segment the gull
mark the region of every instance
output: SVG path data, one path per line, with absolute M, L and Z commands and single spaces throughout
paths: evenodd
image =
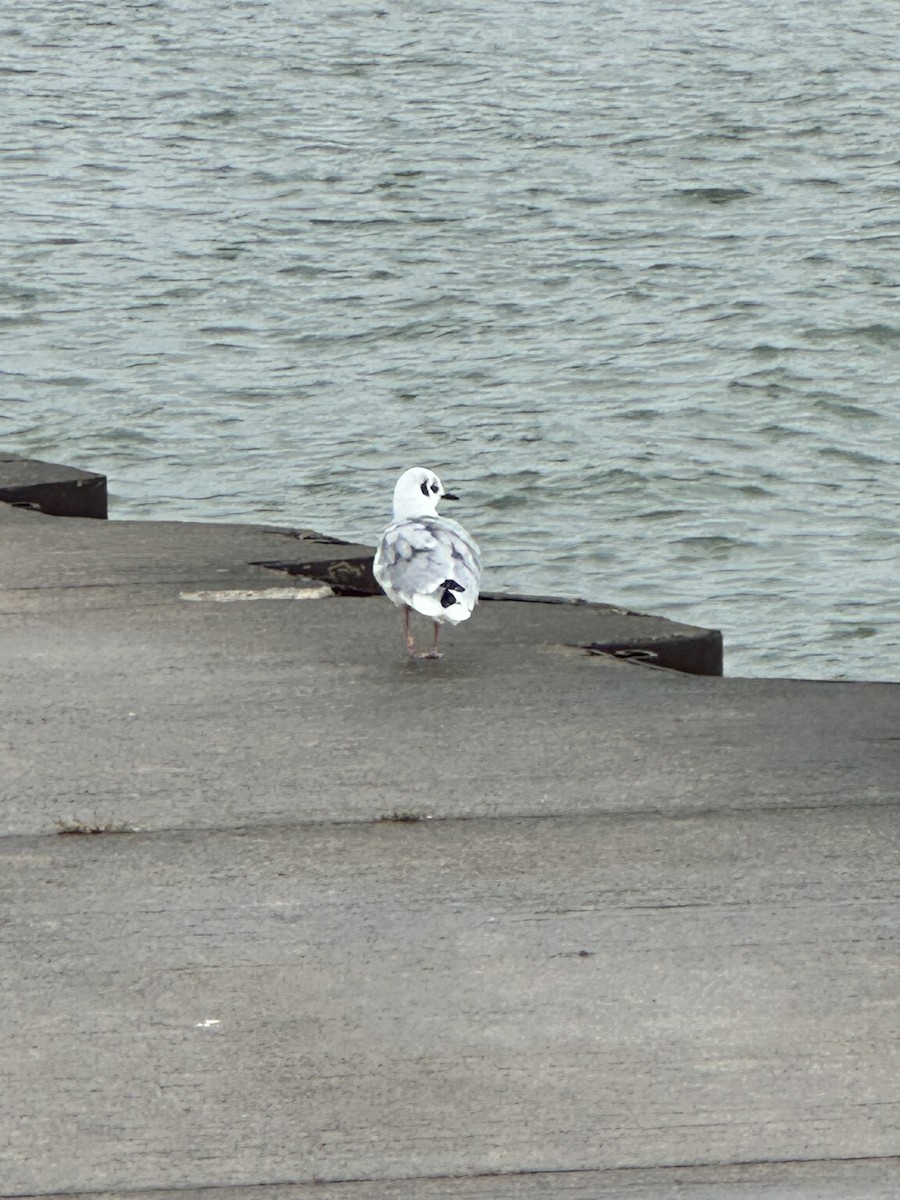
M 437 644 L 440 625 L 445 622 L 456 624 L 468 618 L 477 602 L 481 568 L 479 547 L 463 527 L 456 522 L 438 515 L 437 504 L 441 499 L 458 500 L 457 496 L 446 491 L 438 476 L 430 470 L 416 466 L 404 472 L 397 481 L 393 497 L 393 520 L 385 529 L 375 555 L 373 567 L 375 578 L 390 600 L 402 609 L 407 651 L 411 657 L 435 659 L 441 657 Z M 431 649 L 416 655 L 414 636 L 408 623 L 412 609 L 432 619 L 434 626 L 434 640 Z

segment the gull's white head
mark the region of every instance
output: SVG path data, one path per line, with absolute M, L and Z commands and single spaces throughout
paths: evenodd
M 418 466 L 404 472 L 400 477 L 395 487 L 393 499 L 393 515 L 395 520 L 427 515 L 436 516 L 438 502 L 442 499 L 456 500 L 458 497 L 446 491 L 440 479 L 433 471 Z

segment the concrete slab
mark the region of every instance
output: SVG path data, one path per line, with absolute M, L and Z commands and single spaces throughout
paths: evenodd
M 10 504 L 30 505 L 46 514 L 57 516 L 102 519 L 107 518 L 107 480 L 103 475 L 62 465 L 27 459 L 0 451 L 0 501 Z
M 13 593 L 44 589 L 130 585 L 149 586 L 160 583 L 220 584 L 254 582 L 266 587 L 286 583 L 283 574 L 252 565 L 252 560 L 301 544 L 307 561 L 334 561 L 336 544 L 340 553 L 368 548 L 352 547 L 310 530 L 234 524 L 176 522 L 64 520 L 0 504 L 0 598 L 6 612 L 15 607 Z
M 295 582 L 297 576 L 324 581 L 342 595 L 382 596 L 371 574 L 373 548 L 346 543 L 311 530 L 238 525 L 167 522 L 118 521 L 101 524 L 93 521 L 61 521 L 0 505 L 0 612 L 20 610 L 24 594 L 35 589 L 135 585 L 145 588 L 163 582 L 205 582 L 223 587 L 274 586 Z M 492 600 L 534 604 L 556 631 L 556 639 L 630 657 L 637 652 L 660 665 L 699 674 L 722 674 L 722 634 L 606 605 L 495 595 Z
M 5 1098 L 0 1108 L 0 1197 L 80 1194 L 306 1199 L 567 1196 L 834 1198 L 895 1196 L 900 1149 L 897 808 L 900 797 L 900 686 L 724 679 L 662 670 L 585 651 L 614 627 L 615 610 L 514 600 L 487 603 L 450 637 L 443 661 L 406 660 L 396 612 L 385 599 L 340 597 L 320 582 L 251 565 L 289 547 L 328 567 L 334 543 L 278 529 L 57 520 L 0 506 L 0 665 L 7 704 L 0 744 L 0 1030 Z
M 447 657 L 435 663 L 406 660 L 396 613 L 388 601 L 333 598 L 294 602 L 197 603 L 180 600 L 181 587 L 157 588 L 151 598 L 140 589 L 79 589 L 84 606 L 56 607 L 55 594 L 33 593 L 26 609 L 0 617 L 0 657 L 7 696 L 15 696 L 0 744 L 0 832 L 45 832 L 68 820 L 145 830 L 373 819 L 397 812 L 432 817 L 555 815 L 589 812 L 678 812 L 742 808 L 896 802 L 900 777 L 900 686 L 698 678 L 588 655 L 553 641 L 556 625 L 533 605 L 488 605 L 449 639 Z
M 895 1155 L 900 1127 L 897 823 L 892 809 L 848 806 L 828 811 L 724 813 L 677 819 L 604 817 L 303 827 L 224 833 L 18 838 L 0 840 L 6 966 L 0 983 L 5 1043 L 0 1195 L 339 1180 L 386 1180 L 807 1159 L 856 1159 Z

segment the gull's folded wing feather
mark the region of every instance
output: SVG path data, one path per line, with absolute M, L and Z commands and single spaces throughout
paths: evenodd
M 469 612 L 477 599 L 480 574 L 480 556 L 478 546 L 466 531 L 455 521 L 438 517 L 418 517 L 394 522 L 386 529 L 376 555 L 374 567 L 376 578 L 391 598 L 423 611 L 417 600 L 431 598 L 427 608 L 430 616 L 435 594 L 440 593 L 448 579 L 456 582 L 463 591 L 456 593 L 459 601 Z

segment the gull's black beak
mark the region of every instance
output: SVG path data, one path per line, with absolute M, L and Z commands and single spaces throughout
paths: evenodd
M 441 499 L 446 499 L 454 501 L 458 501 L 459 497 L 456 495 L 448 492 L 444 492 Z

